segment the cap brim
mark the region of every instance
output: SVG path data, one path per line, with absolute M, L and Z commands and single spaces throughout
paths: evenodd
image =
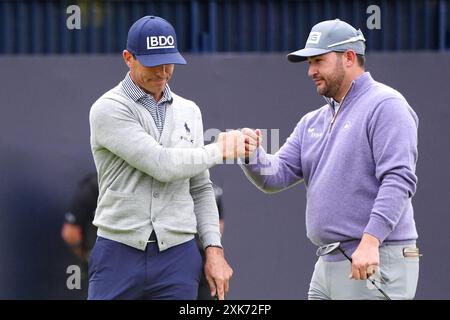
M 290 62 L 300 62 L 304 61 L 309 57 L 321 55 L 333 51 L 331 50 L 322 49 L 314 48 L 305 48 L 288 54 L 287 57 Z
M 145 55 L 136 55 L 137 60 L 143 65 L 148 67 L 152 67 L 165 64 L 187 64 L 186 60 L 182 57 L 180 53 L 176 52 L 174 53 L 155 54 Z

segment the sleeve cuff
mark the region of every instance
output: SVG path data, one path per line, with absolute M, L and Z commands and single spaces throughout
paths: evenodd
M 258 160 L 260 156 L 261 153 L 265 151 L 264 150 L 260 145 L 248 158 L 246 162 L 245 159 L 246 158 L 240 158 L 240 157 L 236 160 L 238 160 L 238 164 L 241 165 L 245 166 L 256 165 L 258 164 Z
M 221 151 L 217 143 L 211 143 L 207 145 L 203 148 L 206 150 L 208 167 L 211 167 L 218 164 L 222 164 L 223 162 L 223 156 Z
M 209 246 L 223 247 L 221 243 L 220 234 L 212 233 L 211 232 L 207 234 L 202 238 L 202 245 L 203 249 L 207 249 L 205 248 Z
M 392 232 L 393 228 L 390 226 L 388 224 L 385 220 L 378 216 L 373 213 L 372 214 L 369 221 L 363 233 L 367 233 L 377 238 L 380 242 L 380 244 L 386 239 L 388 235 Z

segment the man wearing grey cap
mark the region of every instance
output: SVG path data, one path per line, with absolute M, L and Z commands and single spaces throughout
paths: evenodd
M 305 48 L 289 54 L 287 59 L 292 62 L 309 61 L 308 75 L 315 83 L 317 92 L 325 98 L 326 105 L 305 115 L 285 143 L 275 155 L 269 155 L 261 146 L 250 158 L 250 164 L 242 165 L 245 174 L 263 192 L 277 192 L 288 188 L 301 181 L 305 182 L 307 193 L 306 224 L 308 237 L 317 247 L 318 258 L 312 277 L 308 294 L 308 299 L 414 299 L 418 280 L 419 264 L 419 254 L 416 244 L 417 234 L 411 200 L 416 191 L 417 178 L 415 172 L 418 153 L 417 146 L 418 117 L 406 100 L 399 92 L 374 80 L 364 68 L 365 40 L 361 31 L 340 20 L 336 19 L 318 23 L 312 29 L 306 42 Z M 261 132 L 246 128 L 241 131 L 256 140 Z
M 243 157 L 256 148 L 254 141 L 246 151 L 241 131 L 233 131 L 219 134 L 217 142 L 204 146 L 202 117 L 200 110 L 196 104 L 177 95 L 169 89 L 168 83 L 174 70 L 174 64 L 186 64 L 185 60 L 178 51 L 176 35 L 173 26 L 161 17 L 147 16 L 135 22 L 128 32 L 127 49 L 123 51 L 123 59 L 130 70 L 120 83 L 97 100 L 93 105 L 90 112 L 91 147 L 98 174 L 99 190 L 98 204 L 93 222 L 98 228 L 98 236 L 89 261 L 88 299 L 195 299 L 202 268 L 202 259 L 194 237 L 197 232 L 205 251 L 205 275 L 212 294 L 223 300 L 233 271 L 225 260 L 220 237 L 218 211 L 208 169 L 228 158 Z

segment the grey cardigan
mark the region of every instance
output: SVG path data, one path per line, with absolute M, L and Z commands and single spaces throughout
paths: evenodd
M 94 103 L 90 112 L 91 148 L 98 173 L 99 185 L 99 193 L 98 204 L 93 224 L 98 227 L 98 236 L 120 242 L 140 250 L 145 250 L 150 233 L 155 230 L 158 240 L 158 245 L 161 251 L 192 239 L 197 231 L 204 247 L 208 245 L 221 245 L 217 207 L 209 175 L 208 168 L 223 162 L 221 152 L 215 143 L 204 146 L 202 118 L 200 110 L 196 104 L 173 93 L 173 102 L 167 108 L 163 132 L 160 135 L 150 113 L 141 105 L 135 102 L 126 95 L 120 84 L 107 92 Z

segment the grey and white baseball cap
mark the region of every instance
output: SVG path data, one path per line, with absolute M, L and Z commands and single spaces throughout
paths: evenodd
M 365 39 L 363 34 L 360 29 L 357 30 L 349 24 L 336 18 L 335 20 L 327 20 L 314 25 L 305 44 L 305 48 L 288 54 L 287 57 L 290 62 L 298 62 L 305 61 L 307 57 L 315 56 L 327 53 L 333 51 L 340 52 L 344 52 L 349 49 L 353 50 L 358 54 L 365 55 Z

